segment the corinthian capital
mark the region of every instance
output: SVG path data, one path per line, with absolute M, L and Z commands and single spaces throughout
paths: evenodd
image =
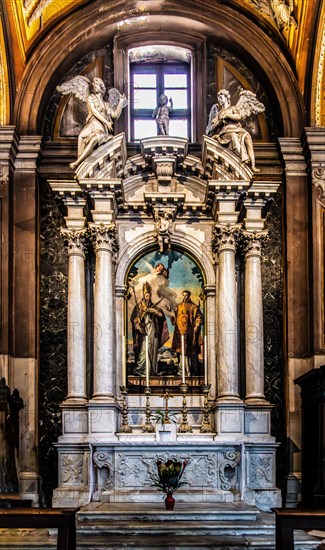
M 100 250 L 105 250 L 113 254 L 117 252 L 118 248 L 118 242 L 116 224 L 114 223 L 110 223 L 106 225 L 102 223 L 98 224 L 94 223 L 90 223 L 89 227 L 92 238 L 93 243 L 95 252 L 96 253 Z
M 81 229 L 77 229 L 61 228 L 61 235 L 63 236 L 67 250 L 68 257 L 72 255 L 78 255 L 84 258 L 85 256 L 86 241 L 87 229 L 85 228 Z
M 258 231 L 260 232 L 254 231 L 255 232 L 246 231 L 242 231 L 242 240 L 243 250 L 246 258 L 256 256 L 261 257 L 262 248 L 266 240 L 268 235 L 268 230 Z
M 232 226 L 229 224 L 225 225 L 219 224 L 215 224 L 214 235 L 212 239 L 212 246 L 215 253 L 219 254 L 222 252 L 227 250 L 235 253 L 237 245 L 237 240 L 239 235 L 240 227 L 238 224 Z

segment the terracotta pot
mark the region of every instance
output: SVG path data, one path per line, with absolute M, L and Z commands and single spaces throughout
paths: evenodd
M 172 511 L 174 508 L 175 500 L 172 495 L 171 493 L 168 493 L 165 499 L 165 506 L 167 511 Z

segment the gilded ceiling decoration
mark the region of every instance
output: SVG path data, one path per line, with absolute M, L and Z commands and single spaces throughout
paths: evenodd
M 0 125 L 5 125 L 9 123 L 10 117 L 9 85 L 8 70 L 6 52 L 4 38 L 2 23 L 0 18 Z
M 3 4 L 10 26 L 8 33 L 11 37 L 11 44 L 6 56 L 4 44 L 3 29 L 0 30 L 0 60 L 1 64 L 0 75 L 0 90 L 1 94 L 0 107 L 0 121 L 7 120 L 9 113 L 8 65 L 13 65 L 16 88 L 20 84 L 31 49 L 37 37 L 46 33 L 50 23 L 55 25 L 55 20 L 85 2 L 85 0 L 5 0 Z M 306 76 L 308 69 L 310 51 L 311 37 L 315 27 L 315 15 L 318 10 L 321 0 L 235 0 L 239 4 L 270 24 L 288 49 L 295 62 L 300 90 L 305 95 Z M 325 81 L 324 68 L 324 40 L 322 33 L 318 33 L 317 46 L 314 57 L 313 84 L 312 97 L 313 95 L 312 116 L 318 125 L 324 123 L 324 85 Z M 140 2 L 135 3 L 139 8 Z

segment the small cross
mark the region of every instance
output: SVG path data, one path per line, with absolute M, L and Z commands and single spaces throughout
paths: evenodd
M 164 393 L 160 397 L 164 399 L 165 401 L 165 412 L 163 420 L 163 424 L 170 424 L 171 422 L 169 418 L 169 416 L 168 403 L 169 399 L 174 397 L 171 393 L 170 395 L 168 389 L 167 388 Z

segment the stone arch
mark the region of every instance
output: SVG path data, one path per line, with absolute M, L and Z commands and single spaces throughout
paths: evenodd
M 246 62 L 259 79 L 264 88 L 268 90 L 274 104 L 278 119 L 282 120 L 284 136 L 300 136 L 304 123 L 304 110 L 294 71 L 282 50 L 283 45 L 276 40 L 273 44 L 265 39 L 265 34 L 252 19 L 228 6 L 214 3 L 206 6 L 204 12 L 199 2 L 188 0 L 186 4 L 187 17 L 184 17 L 184 6 L 175 1 L 169 3 L 162 14 L 158 7 L 152 6 L 149 14 L 133 14 L 128 20 L 127 33 L 141 26 L 143 36 L 158 27 L 162 36 L 166 32 L 174 31 L 179 33 L 180 39 L 191 31 L 199 36 L 213 36 L 219 40 L 220 44 Z M 110 6 L 98 8 L 97 1 L 67 16 L 52 29 L 48 33 L 35 49 L 30 58 L 16 99 L 14 120 L 21 133 L 33 134 L 41 132 L 41 124 L 49 101 L 56 87 L 74 63 L 89 51 L 103 46 L 117 34 L 123 33 L 124 20 L 120 20 L 121 14 L 125 14 L 125 2 L 116 0 L 114 10 Z

